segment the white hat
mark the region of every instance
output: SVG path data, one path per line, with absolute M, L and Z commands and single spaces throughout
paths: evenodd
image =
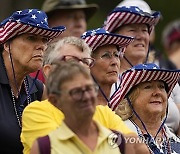
M 121 2 L 117 5 L 117 7 L 128 6 L 126 7 L 133 6 L 137 6 L 138 7 L 145 12 L 150 13 L 151 15 L 152 11 L 150 7 L 147 2 L 146 2 L 143 0 L 125 0 Z

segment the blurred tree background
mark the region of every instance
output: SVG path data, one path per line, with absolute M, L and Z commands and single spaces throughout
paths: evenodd
M 162 51 L 163 51 L 161 44 L 161 34 L 163 29 L 166 25 L 168 23 L 173 20 L 180 18 L 180 0 L 170 0 L 172 1 L 166 0 L 145 0 L 150 6 L 152 10 L 159 10 L 161 13 L 163 17 L 162 19 L 156 27 L 156 35 L 155 46 Z M 44 0 L 0 0 L 0 21 L 12 14 L 15 10 L 23 9 L 28 8 L 38 8 L 40 9 L 42 4 Z M 92 29 L 94 28 L 101 27 L 105 18 L 112 9 L 122 1 L 120 0 L 86 0 L 87 3 L 95 3 L 99 5 L 99 9 L 98 11 L 93 18 L 92 17 L 88 23 L 88 29 Z

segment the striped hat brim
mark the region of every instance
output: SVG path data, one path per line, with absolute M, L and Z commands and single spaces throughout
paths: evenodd
M 130 43 L 134 41 L 134 38 L 132 37 L 128 37 L 120 35 L 118 35 L 110 33 L 98 33 L 98 34 L 82 36 L 82 37 L 89 46 L 91 47 L 92 51 L 96 50 L 99 47 L 105 45 L 109 45 L 113 44 L 114 45 L 119 46 L 120 50 L 121 48 L 123 52 L 124 50 L 124 48 L 130 44 Z
M 153 28 L 159 21 L 161 16 L 160 12 L 155 12 L 152 14 L 145 13 L 145 14 L 135 12 L 131 12 L 126 10 L 124 10 L 120 8 L 116 8 L 116 10 L 111 12 L 104 24 L 104 29 L 105 29 L 110 32 L 114 32 L 115 30 L 121 26 L 129 24 L 147 24 L 149 27 L 149 31 L 151 32 Z
M 173 89 L 177 83 L 180 76 L 180 70 L 174 70 L 174 71 L 159 69 L 146 69 L 148 70 L 140 69 L 134 70 L 136 69 L 132 70 L 129 70 L 123 73 L 121 79 L 121 87 L 113 96 L 110 102 L 109 103 L 109 107 L 113 110 L 115 110 L 118 105 L 125 97 L 132 87 L 139 84 L 140 83 L 148 81 L 153 81 L 157 80 L 162 81 L 166 83 L 168 87 L 168 93 L 167 91 L 168 97 L 169 97 Z
M 49 28 L 44 28 L 32 25 L 25 24 L 20 22 L 12 21 L 8 21 L 4 26 L 0 28 L 0 44 L 2 44 L 6 42 L 8 40 L 12 38 L 17 35 L 20 35 L 25 33 L 29 33 L 46 37 L 50 39 L 50 40 L 59 36 L 65 29 L 65 27 L 64 26 L 60 26 L 56 29 Z

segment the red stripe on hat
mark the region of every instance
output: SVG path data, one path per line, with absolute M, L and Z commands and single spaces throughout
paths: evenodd
M 121 100 L 122 96 L 121 98 L 122 94 L 122 89 L 123 91 L 122 87 L 125 87 L 124 86 L 128 81 L 129 80 L 131 79 L 129 78 L 131 75 L 132 74 L 135 72 L 131 71 L 121 77 L 122 78 L 123 78 L 122 82 L 123 81 L 120 86 L 121 86 L 121 87 L 113 96 L 112 100 L 110 101 L 110 105 L 111 105 L 113 110 L 117 107 L 120 102 L 118 101 Z
M 93 49 L 95 44 L 93 43 L 98 41 L 98 39 L 97 38 L 101 35 L 94 35 L 96 36 L 91 36 L 93 37 L 89 36 L 90 40 L 87 42 L 86 43 Z
M 134 19 L 134 23 L 138 23 L 137 22 L 140 18 L 142 16 L 136 16 Z
M 127 11 L 121 21 L 122 24 L 120 25 L 127 24 L 127 22 L 129 18 L 131 15 L 131 13 L 127 13 Z
M 97 39 L 94 39 L 93 42 L 92 42 L 94 47 L 92 48 L 93 52 L 97 47 L 101 46 L 101 44 L 100 46 L 101 42 L 105 40 L 107 38 L 102 36 L 103 35 L 98 35 Z
M 140 17 L 137 21 L 137 23 L 142 23 L 142 20 L 145 18 L 141 16 Z
M 34 28 L 28 25 L 23 25 L 25 26 L 21 27 L 21 30 L 20 28 L 17 34 L 30 33 L 33 29 Z
M 111 33 L 114 29 L 115 30 L 123 24 L 121 20 L 122 19 L 126 16 L 127 13 L 125 12 L 121 12 L 117 13 L 117 14 L 114 18 L 114 20 L 110 21 L 111 22 L 107 24 L 109 24 L 109 30 Z
M 21 30 L 24 26 L 25 25 L 18 24 L 18 25 L 14 27 L 6 33 L 5 38 L 4 36 L 2 40 L 6 41 L 18 34 L 20 28 Z
M 175 77 L 176 79 L 176 73 L 174 71 L 173 75 L 172 75 L 168 75 L 171 76 L 170 81 L 169 79 L 169 83 L 171 86 L 174 82 Z M 170 74 L 170 72 L 168 73 Z
M 137 83 L 137 82 L 141 76 L 143 72 L 137 71 L 133 71 L 133 73 L 131 74 L 127 73 L 128 77 L 127 75 L 128 81 L 127 82 L 123 82 L 126 84 L 122 85 L 121 94 L 121 100 L 120 98 L 118 102 L 114 107 L 116 108 L 119 104 L 120 102 L 126 95 L 135 84 L 133 83 Z
M 129 18 L 128 20 L 127 18 L 126 24 L 128 24 L 132 22 L 134 22 L 134 18 L 135 14 L 132 14 Z
M 119 24 L 119 18 L 122 16 L 120 15 L 124 13 L 119 12 L 115 12 L 117 13 L 114 13 L 111 15 L 110 16 L 108 19 L 106 23 L 107 25 L 107 30 L 111 32 L 112 30 L 112 28 L 113 30 L 115 26 L 118 22 Z
M 154 76 L 152 80 L 156 81 L 158 79 L 161 77 L 162 72 L 158 71 L 155 72 L 157 72 L 155 76 Z
M 96 48 L 103 45 L 104 44 L 109 44 L 109 43 L 112 38 L 112 36 L 102 35 L 98 42 L 100 42 L 96 44 Z M 106 37 L 105 38 L 105 36 L 106 36 Z
M 150 73 L 148 78 L 147 81 L 151 81 L 154 80 L 155 77 L 157 73 L 157 71 L 149 71 Z
M 4 29 L 2 33 L 0 34 L 2 35 L 1 39 L 4 40 L 6 40 L 3 38 L 5 38 L 10 35 L 8 34 L 12 34 L 13 31 L 19 27 L 23 25 L 12 23 L 12 24 L 8 22 L 6 25 L 6 27 L 4 27 Z
M 112 109 L 112 110 L 116 109 L 114 107 L 115 104 L 116 106 L 118 99 L 119 101 L 120 93 L 121 89 L 118 89 L 113 95 L 113 96 L 110 101 L 109 104 L 109 105 Z M 131 71 L 130 73 L 132 73 Z
M 89 45 L 89 47 L 92 41 L 90 40 L 93 38 L 89 37 L 87 37 L 83 40 Z
M 18 25 L 17 25 L 13 22 L 14 23 L 8 22 L 8 24 L 7 22 L 5 26 L 1 28 L 1 30 L 0 37 L 2 35 L 3 36 L 12 29 L 14 28 L 12 27 L 18 27 Z
M 40 34 L 42 36 L 47 34 L 45 33 L 48 33 L 52 31 L 43 30 Z
M 111 37 L 111 39 L 106 43 L 108 44 L 112 44 L 113 43 L 114 45 L 117 40 L 117 37 Z M 112 38 L 113 38 L 113 39 L 112 40 Z M 120 39 L 120 38 L 119 37 L 119 39 Z
M 149 18 L 145 17 L 144 18 L 142 22 L 143 23 L 147 23 L 148 19 Z

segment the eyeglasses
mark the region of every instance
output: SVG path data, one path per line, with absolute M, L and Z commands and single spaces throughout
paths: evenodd
M 100 59 L 106 60 L 110 60 L 113 56 L 114 57 L 119 60 L 119 59 L 123 57 L 123 53 L 119 51 L 118 53 L 118 51 L 116 52 L 110 53 L 112 52 L 107 51 L 103 53 L 100 57 Z
M 70 61 L 81 62 L 89 67 L 92 67 L 94 65 L 95 61 L 95 59 L 93 58 L 79 58 L 75 56 L 69 55 L 64 55 L 61 59 L 61 60 L 66 61 Z
M 82 100 L 83 96 L 85 92 L 89 92 L 87 93 L 90 94 L 92 96 L 97 96 L 98 89 L 99 89 L 97 85 L 93 84 L 91 85 L 87 85 L 82 88 L 83 87 L 77 87 L 72 89 L 67 92 L 71 96 L 73 100 L 78 101 Z M 61 91 L 57 93 L 60 94 L 66 91 Z

